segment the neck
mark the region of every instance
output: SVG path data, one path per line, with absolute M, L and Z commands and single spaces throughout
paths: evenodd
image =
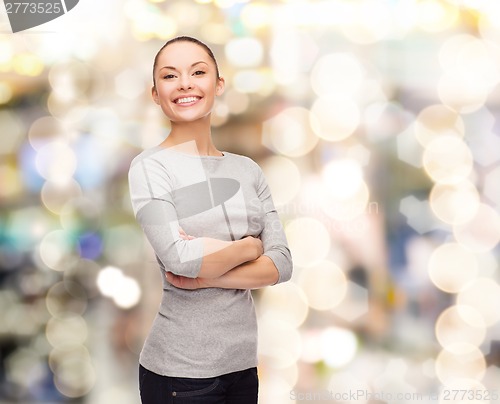
M 177 145 L 195 140 L 197 149 L 199 155 L 205 156 L 210 155 L 218 156 L 222 154 L 215 146 L 212 141 L 210 122 L 210 118 L 207 117 L 196 121 L 188 122 L 171 122 L 171 130 L 169 135 L 165 141 L 162 144 L 167 147 Z

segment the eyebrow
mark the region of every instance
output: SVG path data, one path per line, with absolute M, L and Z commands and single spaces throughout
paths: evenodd
M 177 69 L 175 67 L 171 66 L 164 66 L 160 68 L 160 70 L 164 69 L 168 69 L 177 71 Z M 209 64 L 203 61 L 199 61 L 194 63 L 191 66 L 191 68 L 199 64 L 203 64 L 202 63 L 207 65 Z

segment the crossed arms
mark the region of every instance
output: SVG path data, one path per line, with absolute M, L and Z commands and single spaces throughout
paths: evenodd
M 198 277 L 190 278 L 167 271 L 166 275 L 167 281 L 178 288 L 187 289 L 196 289 L 214 287 L 232 289 L 255 289 L 275 284 L 279 278 L 278 270 L 274 263 L 268 256 L 262 255 L 263 247 L 260 239 L 252 237 L 246 237 L 234 242 L 217 241 L 228 244 L 225 248 L 203 257 L 201 269 Z M 180 227 L 179 232 L 181 238 L 185 240 L 191 240 L 195 237 L 187 235 Z M 222 261 L 226 265 L 221 265 Z
M 191 289 L 214 287 L 233 289 L 254 289 L 290 280 L 292 269 L 292 262 L 284 231 L 272 201 L 271 194 L 260 168 L 254 161 L 242 168 L 254 172 L 256 199 L 264 214 L 262 230 L 258 236 L 247 236 L 235 241 L 226 241 L 208 237 L 194 237 L 187 234 L 180 227 L 179 221 L 184 212 L 179 212 L 172 195 L 173 186 L 162 161 L 151 158 L 138 158 L 132 163 L 129 173 L 129 181 L 132 205 L 135 215 L 155 253 L 167 273 L 167 281 L 177 287 Z M 192 198 L 190 193 L 185 204 L 181 205 L 181 209 L 188 205 Z

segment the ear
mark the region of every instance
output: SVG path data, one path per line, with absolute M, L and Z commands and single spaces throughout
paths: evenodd
M 216 87 L 216 96 L 219 96 L 223 94 L 225 89 L 225 81 L 223 77 L 219 77 Z
M 159 105 L 160 103 L 159 96 L 157 90 L 155 86 L 153 86 L 151 90 L 152 96 L 153 99 L 155 103 Z

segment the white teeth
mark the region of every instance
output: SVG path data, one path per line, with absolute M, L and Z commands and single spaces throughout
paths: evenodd
M 176 102 L 177 104 L 188 103 L 196 101 L 199 98 L 195 97 L 186 97 L 184 98 L 180 98 L 176 100 Z

